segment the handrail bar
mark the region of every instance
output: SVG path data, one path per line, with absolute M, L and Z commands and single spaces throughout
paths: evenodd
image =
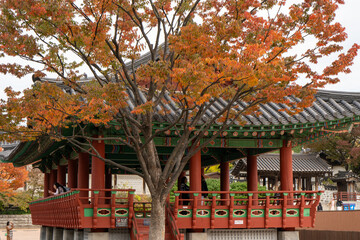
M 181 234 L 178 227 L 176 223 L 175 217 L 172 210 L 171 209 L 170 204 L 167 200 L 165 209 L 166 213 L 166 220 L 169 224 L 169 225 L 174 232 L 176 234 L 172 234 L 173 238 L 176 240 L 181 240 Z M 170 219 L 171 217 L 173 220 L 172 222 Z
M 64 193 L 59 194 L 55 195 L 53 195 L 46 197 L 40 198 L 35 201 L 29 203 L 31 204 L 35 203 L 39 201 L 49 199 L 49 200 L 56 197 L 63 196 L 70 193 L 74 193 L 78 191 L 80 192 L 83 191 L 87 192 L 102 191 L 109 192 L 113 191 L 120 192 L 135 192 L 135 189 L 94 189 L 76 188 L 71 188 L 71 190 Z M 111 199 L 111 197 L 98 197 L 100 198 L 104 198 Z M 87 197 L 80 197 L 82 199 Z
M 139 233 L 139 229 L 137 224 L 136 217 L 134 213 L 134 212 L 135 211 L 133 209 L 129 211 L 132 211 L 132 215 L 131 230 L 130 228 L 131 234 L 135 235 L 134 236 L 134 239 L 137 240 L 142 240 L 142 234 Z
M 319 193 L 323 193 L 324 191 L 320 190 L 322 191 L 174 191 L 174 193 L 187 193 L 191 194 L 195 193 L 208 194 L 231 194 L 229 193 L 238 194 L 254 194 L 259 193 L 257 194 L 275 193 L 299 193 L 299 194 L 303 193 L 308 194 Z

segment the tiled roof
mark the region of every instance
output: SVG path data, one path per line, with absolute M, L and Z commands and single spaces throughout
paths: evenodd
M 332 173 L 331 166 L 328 164 L 316 154 L 293 154 L 293 173 Z M 279 154 L 264 154 L 257 157 L 257 168 L 259 173 L 267 173 L 265 172 L 280 173 L 280 158 Z M 245 157 L 244 159 L 240 159 L 234 168 L 232 172 L 233 175 L 236 176 L 240 175 L 240 172 L 246 171 L 247 167 L 247 160 Z
M 260 104 L 259 111 L 263 114 L 257 115 L 254 114 L 250 115 L 242 116 L 242 118 L 248 125 L 259 126 L 298 124 L 321 122 L 325 122 L 331 120 L 335 120 L 360 115 L 360 93 L 330 91 L 322 90 L 318 90 L 315 101 L 311 107 L 306 108 L 298 114 L 292 116 L 283 111 L 278 110 L 288 108 L 290 107 L 281 103 L 272 103 Z M 180 113 L 180 111 L 176 104 L 167 93 L 160 105 L 156 109 L 157 112 L 167 112 L 170 114 L 155 114 L 155 121 L 164 122 L 173 122 Z M 207 110 L 202 120 L 206 122 L 210 118 L 226 106 L 227 104 L 226 100 L 220 98 L 216 100 L 212 106 Z M 44 78 L 40 80 L 55 83 L 67 92 L 71 94 L 75 94 L 75 91 L 63 85 L 62 81 L 58 81 L 53 79 Z M 129 98 L 128 105 L 130 110 L 134 110 L 134 94 L 130 91 L 128 91 Z M 234 109 L 240 110 L 246 107 L 248 103 L 241 101 L 237 101 Z M 301 100 L 289 95 L 288 99 L 293 102 L 297 102 Z M 140 95 L 143 102 L 146 102 L 146 96 L 144 92 L 140 92 Z M 92 78 L 80 80 L 80 84 L 93 80 Z
M 274 103 L 260 104 L 259 111 L 263 114 L 259 115 L 251 114 L 253 115 L 242 116 L 242 118 L 248 125 L 259 126 L 297 124 L 322 122 L 360 115 L 360 93 L 342 92 L 318 90 L 315 101 L 312 106 L 305 109 L 300 113 L 292 116 L 283 111 L 278 110 L 290 107 L 281 103 Z M 164 122 L 172 122 L 180 113 L 179 109 L 175 103 L 167 93 L 162 103 L 156 108 L 156 112 L 169 112 L 169 114 L 163 115 L 159 114 L 155 114 L 155 121 Z M 212 106 L 206 112 L 202 120 L 206 122 L 209 118 L 225 107 L 228 103 L 222 98 L 216 100 Z M 138 59 L 134 61 L 134 64 L 128 63 L 126 66 L 131 73 L 132 69 L 136 69 L 142 65 L 148 63 L 151 59 L 151 55 L 149 51 L 143 55 Z M 39 80 L 54 83 L 61 87 L 67 92 L 71 94 L 75 94 L 74 90 L 63 84 L 62 80 L 48 78 L 36 79 L 33 78 L 34 81 Z M 234 105 L 234 109 L 239 110 L 246 108 L 248 104 L 242 101 L 237 101 Z M 131 111 L 134 107 L 134 94 L 128 90 L 129 99 L 128 104 Z M 82 84 L 94 80 L 94 78 L 84 78 L 77 83 Z M 141 101 L 146 102 L 146 92 L 140 92 Z M 288 99 L 292 102 L 298 102 L 301 100 L 289 95 Z M 159 49 L 163 49 L 163 44 L 160 44 Z
M 12 152 L 19 144 L 20 143 L 13 143 L 4 145 L 1 146 L 0 144 L 0 147 L 2 147 L 3 151 L 0 152 L 0 163 L 3 160 L 7 159 L 8 157 Z
M 357 181 L 360 180 L 360 177 L 356 174 L 352 172 L 346 171 L 340 171 L 336 174 L 330 179 L 335 182 L 346 180 L 352 179 L 356 179 Z

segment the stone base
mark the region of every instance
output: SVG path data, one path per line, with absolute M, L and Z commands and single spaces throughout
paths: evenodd
M 56 240 L 63 240 L 63 233 L 64 229 L 62 228 L 53 228 L 53 238 L 51 239 Z
M 42 226 L 40 230 L 40 240 L 46 240 L 46 236 L 47 228 L 48 227 Z
M 283 231 L 279 230 L 278 233 L 278 240 L 297 240 L 301 239 L 299 237 L 299 231 Z
M 52 240 L 53 238 L 53 227 L 46 227 L 46 240 Z
M 74 236 L 73 239 L 76 240 L 83 240 L 84 238 L 84 234 L 83 230 L 77 229 L 75 229 L 73 235 Z
M 85 233 L 84 231 L 84 239 L 91 240 L 107 240 L 111 239 L 109 237 L 109 233 L 107 232 L 86 232 L 86 234 Z M 86 239 L 85 234 L 87 237 Z
M 64 229 L 63 232 L 63 240 L 72 240 L 76 239 L 74 237 L 74 230 L 72 229 Z
M 207 240 L 208 238 L 207 236 L 209 235 L 205 232 L 190 232 L 188 233 L 187 234 L 187 239 L 190 240 Z

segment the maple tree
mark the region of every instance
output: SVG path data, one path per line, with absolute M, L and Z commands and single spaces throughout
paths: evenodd
M 76 94 L 68 94 L 50 83 L 37 83 L 21 95 L 10 88 L 6 89 L 8 99 L 1 102 L 0 129 L 6 133 L 0 137 L 10 139 L 32 140 L 44 135 L 59 140 L 65 140 L 80 149 L 97 155 L 90 142 L 94 140 L 115 140 L 134 149 L 141 167 L 141 172 L 103 158 L 108 163 L 144 178 L 152 195 L 152 205 L 150 239 L 164 239 L 164 208 L 166 197 L 189 159 L 199 150 L 217 137 L 232 124 L 245 124 L 242 116 L 256 112 L 258 104 L 268 102 L 283 103 L 291 107 L 283 110 L 295 114 L 312 103 L 315 89 L 340 80 L 336 77 L 340 73 L 348 73 L 359 46 L 354 44 L 346 53 L 341 45 L 347 36 L 341 24 L 334 21 L 335 12 L 342 0 L 304 0 L 294 4 L 290 1 L 260 0 L 95 0 L 79 1 L 69 0 L 51 1 L 29 0 L 1 0 L 0 5 L 0 46 L 1 56 L 16 56 L 33 63 L 41 64 L 44 68 L 36 69 L 30 64 L 25 66 L 17 63 L 0 64 L 0 72 L 23 77 L 32 72 L 34 81 L 53 73 Z M 162 168 L 153 138 L 175 127 L 179 140 Z M 124 132 L 124 136 L 102 137 L 100 128 L 109 126 L 110 122 L 117 123 Z M 83 83 L 79 67 L 86 67 L 93 76 L 93 82 Z M 154 132 L 153 125 L 158 115 L 166 117 L 168 124 Z M 200 142 L 206 131 L 214 124 L 221 125 L 218 133 Z M 316 65 L 323 57 L 338 55 L 336 60 L 321 69 Z M 86 127 L 92 124 L 99 126 L 100 131 L 97 137 L 87 134 Z M 178 109 L 176 113 L 168 109 L 158 111 L 162 104 L 170 104 L 169 99 L 173 101 Z M 74 129 L 73 134 L 65 136 L 58 130 L 70 127 Z M 137 60 L 143 52 L 148 52 L 147 61 L 140 64 Z M 296 80 L 301 77 L 307 79 L 307 85 L 299 85 Z M 289 94 L 299 98 L 299 102 L 291 102 L 288 98 Z M 218 109 L 208 115 L 208 109 Z M 216 100 L 220 100 L 222 106 L 218 107 Z M 235 106 L 240 100 L 246 103 Z
M 15 168 L 12 164 L 8 163 L 0 163 L 0 209 L 4 208 L 10 204 L 19 206 L 20 207 L 24 206 L 23 201 L 19 201 L 19 197 L 23 194 L 14 191 L 24 186 L 25 182 L 28 177 L 28 172 L 25 167 Z
M 305 145 L 310 148 L 312 152 L 320 153 L 323 154 L 323 157 L 331 162 L 336 165 L 340 165 L 344 166 L 348 170 L 352 170 L 357 173 L 359 173 L 360 167 L 360 127 L 355 127 L 349 132 L 342 133 L 334 135 L 330 135 L 320 141 L 313 142 Z
M 0 163 L 0 192 L 7 194 L 11 194 L 17 189 L 23 187 L 25 182 L 27 179 L 28 175 L 28 171 L 23 167 L 15 168 L 12 164 L 8 163 Z

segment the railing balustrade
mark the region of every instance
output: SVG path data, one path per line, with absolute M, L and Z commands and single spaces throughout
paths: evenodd
M 80 228 L 101 228 L 130 227 L 132 216 L 130 212 L 133 208 L 133 195 L 135 190 L 131 189 L 72 189 L 72 191 L 54 196 L 47 197 L 30 203 L 30 208 L 32 216 L 33 224 L 37 225 L 59 227 L 79 229 Z
M 165 207 L 166 215 L 166 220 L 168 224 L 170 232 L 170 234 L 173 240 L 183 240 L 184 238 L 183 234 L 181 234 L 177 225 L 176 222 L 173 210 L 171 207 L 169 202 L 166 202 L 166 209 Z
M 246 192 L 221 191 L 217 192 L 187 191 L 176 191 L 175 196 L 175 201 L 166 207 L 166 216 L 170 222 L 173 233 L 178 233 L 178 229 L 225 228 L 279 228 L 312 227 L 314 223 L 316 208 L 319 202 L 321 192 L 315 191 L 268 191 Z M 148 223 L 151 215 L 151 202 L 134 202 L 134 189 L 123 190 L 91 189 L 74 189 L 70 192 L 37 200 L 31 203 L 30 208 L 34 224 L 38 225 L 78 229 L 83 228 L 116 228 L 120 227 L 137 229 L 136 219 L 141 218 Z M 190 194 L 190 199 L 181 198 L 183 193 Z M 141 238 L 141 234 L 136 237 Z M 205 192 L 208 196 L 204 197 Z
M 315 191 L 272 191 L 242 192 L 224 191 L 218 192 L 206 191 L 177 191 L 175 194 L 174 211 L 177 224 L 179 228 L 255 228 L 281 228 L 304 227 L 313 227 L 316 209 L 319 202 L 321 192 Z M 182 198 L 182 194 L 191 194 L 190 199 Z M 209 197 L 202 197 L 206 193 Z M 225 198 L 221 198 L 221 196 L 229 196 Z
M 134 206 L 135 217 L 136 216 L 138 218 L 150 218 L 151 216 L 151 212 L 152 206 L 151 202 L 134 202 L 133 206 Z
M 352 192 L 337 192 L 333 194 L 333 196 L 334 200 L 338 200 L 339 199 L 341 201 L 357 201 L 359 199 L 360 201 L 360 193 Z
M 132 213 L 130 229 L 130 235 L 132 240 L 143 240 L 143 233 L 142 235 L 139 231 L 138 223 L 137 225 L 136 215 L 134 211 L 134 209 L 132 209 L 131 212 Z

